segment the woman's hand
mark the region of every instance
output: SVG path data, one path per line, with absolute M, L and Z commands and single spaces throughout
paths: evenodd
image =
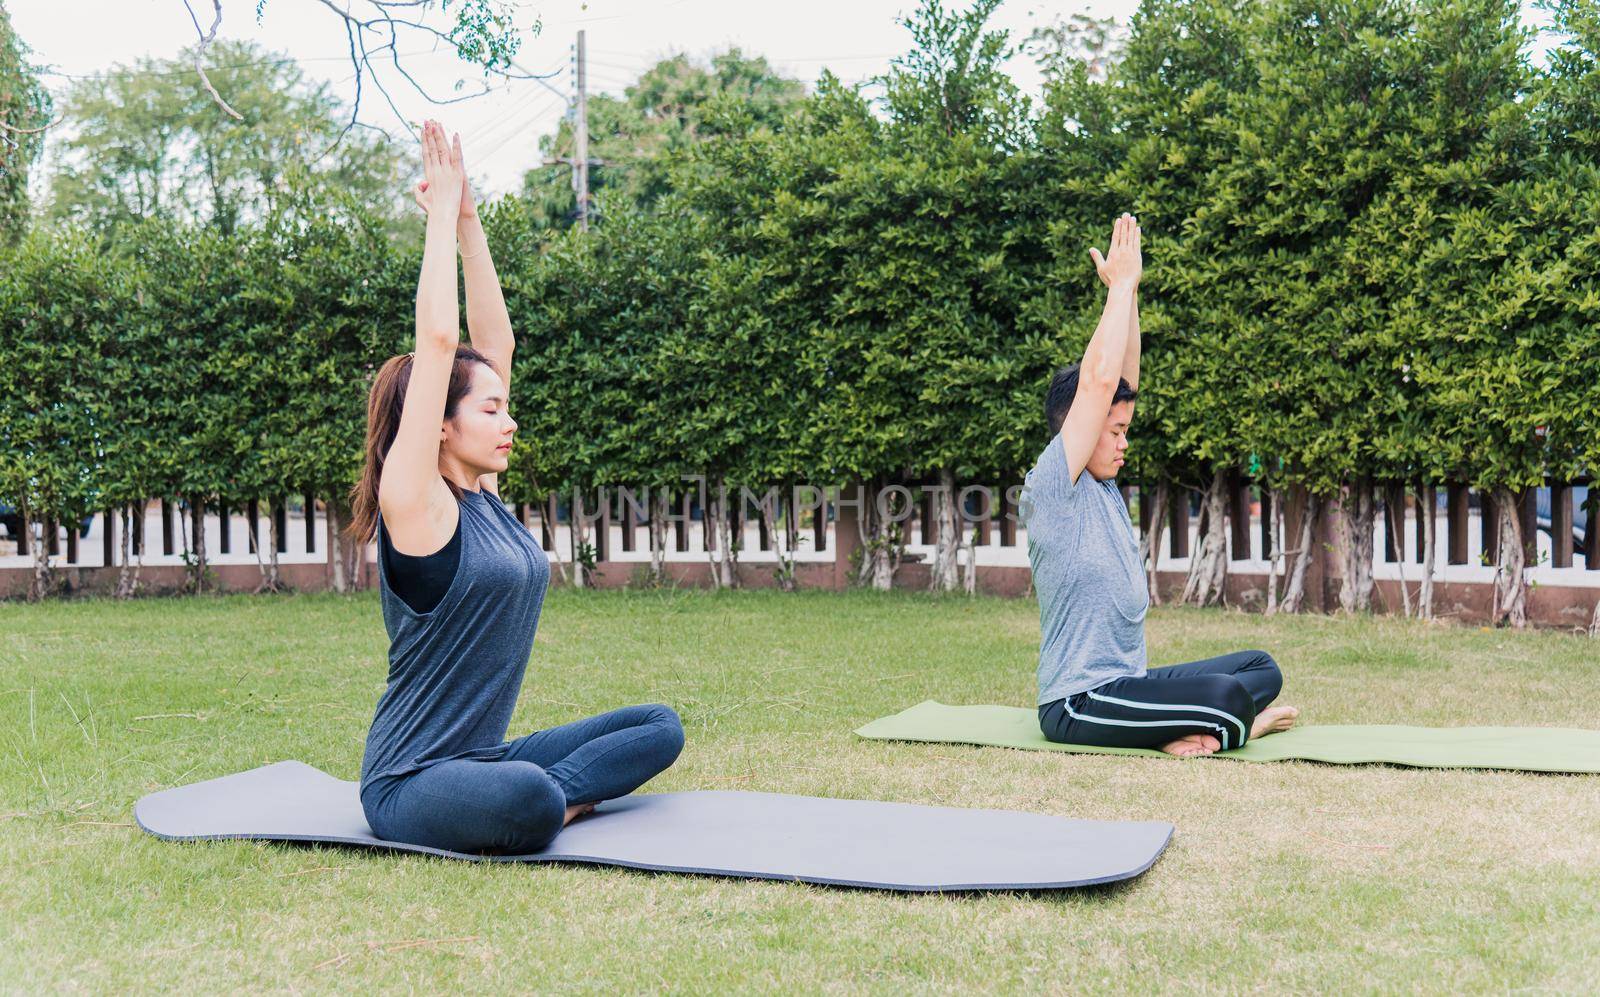
M 462 215 L 462 199 L 471 200 L 467 190 L 459 136 L 455 136 L 453 142 L 447 140 L 442 127 L 438 122 L 430 120 L 424 123 L 422 137 L 424 178 L 414 190 L 414 199 L 431 218 L 437 211 L 456 219 Z
M 474 196 L 466 174 L 459 134 L 451 145 L 450 151 L 456 163 L 461 166 L 462 179 L 460 186 L 460 194 L 458 219 L 463 221 L 477 217 L 477 211 Z M 430 180 L 425 178 L 416 185 L 413 191 L 414 199 L 427 215 L 432 202 L 429 193 L 433 188 Z M 424 141 L 426 142 L 427 128 L 425 124 Z M 442 137 L 442 127 L 438 133 Z
M 1142 276 L 1142 234 L 1135 217 L 1125 213 L 1116 220 L 1107 254 L 1103 258 L 1097 248 L 1090 247 L 1090 253 L 1100 279 L 1109 288 L 1116 287 L 1119 283 L 1136 288 Z

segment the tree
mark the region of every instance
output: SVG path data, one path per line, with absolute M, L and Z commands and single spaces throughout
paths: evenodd
M 957 502 L 961 486 L 982 474 L 990 481 L 1013 466 L 1017 448 L 1010 444 L 1035 426 L 1038 404 L 1017 406 L 1018 395 L 1042 396 L 1049 372 L 1032 364 L 1016 333 L 1020 306 L 1032 293 L 1029 269 L 1018 256 L 1038 258 L 1033 244 L 1014 238 L 1008 191 L 1013 177 L 1007 161 L 1030 143 L 1029 103 L 999 68 L 1008 51 L 1008 35 L 987 25 L 1000 0 L 980 0 L 963 12 L 946 11 L 938 0 L 925 0 L 905 22 L 914 44 L 883 79 L 889 122 L 872 173 L 858 176 L 856 217 L 841 220 L 865 229 L 872 245 L 870 279 L 856 281 L 857 308 L 868 308 L 883 319 L 882 338 L 863 345 L 869 357 L 899 349 L 908 401 L 905 417 L 911 469 L 932 483 L 936 545 L 929 586 L 938 591 L 955 591 L 965 522 Z
M 700 388 L 700 396 L 720 399 L 702 427 L 714 439 L 707 479 L 762 484 L 746 477 L 778 443 L 757 440 L 740 425 L 747 419 L 771 432 L 774 427 L 811 459 L 802 466 L 827 483 L 898 483 L 912 462 L 907 421 L 916 401 L 903 332 L 888 328 L 882 297 L 896 286 L 874 241 L 882 234 L 880 214 L 886 192 L 880 185 L 883 126 L 860 95 L 825 73 L 818 90 L 780 130 L 760 128 L 741 134 L 736 128 L 698 150 L 679 181 L 682 203 L 702 220 L 709 295 L 696 310 L 716 333 L 703 358 L 719 379 Z M 887 589 L 902 545 L 895 528 L 881 520 L 870 501 L 863 513 L 865 549 L 861 579 Z M 775 459 L 769 468 L 795 470 L 794 464 Z
M 557 490 L 570 495 L 578 584 L 585 584 L 587 525 L 599 516 L 600 506 L 589 502 L 592 494 L 614 503 L 617 485 L 658 488 L 673 484 L 692 453 L 679 449 L 682 422 L 690 416 L 684 399 L 673 393 L 660 368 L 661 342 L 669 336 L 682 336 L 693 282 L 681 224 L 674 217 L 622 211 L 611 224 L 583 234 L 574 228 L 558 235 L 541 255 L 536 240 L 540 232 L 524 199 L 507 199 L 496 206 L 485 224 L 495 245 L 516 247 L 498 257 L 507 261 L 502 276 L 518 340 L 517 363 L 528 373 L 513 378 L 512 403 L 522 441 L 513 456 L 517 494 L 536 499 Z
M 1559 304 L 1545 313 L 1564 325 L 1555 357 L 1563 373 L 1563 403 L 1548 430 L 1552 475 L 1573 479 L 1578 472 L 1590 476 L 1588 530 L 1600 529 L 1600 458 L 1596 454 L 1595 439 L 1600 436 L 1600 401 L 1591 387 L 1600 380 L 1600 279 L 1600 167 L 1600 11 L 1600 4 L 1592 0 L 1548 0 L 1561 43 L 1551 54 L 1548 71 L 1541 82 L 1538 119 L 1541 138 L 1556 154 L 1540 159 L 1541 182 L 1560 218 L 1565 251 L 1559 262 L 1540 273 L 1539 299 Z M 1589 627 L 1589 635 L 1600 639 L 1600 604 L 1598 600 Z
M 29 210 L 27 190 L 29 170 L 42 150 L 44 132 L 50 124 L 51 98 L 26 62 L 28 50 L 13 30 L 5 7 L 0 3 L 0 245 L 15 244 L 26 230 Z
M 1205 605 L 1222 599 L 1227 564 L 1223 493 L 1231 472 L 1248 460 L 1247 432 L 1255 420 L 1242 395 L 1238 358 L 1256 356 L 1245 320 L 1253 307 L 1246 303 L 1260 258 L 1256 247 L 1240 243 L 1241 233 L 1215 205 L 1220 195 L 1214 173 L 1235 154 L 1241 122 L 1234 111 L 1239 98 L 1256 86 L 1258 68 L 1252 52 L 1258 6 L 1249 0 L 1148 0 L 1134 18 L 1130 40 L 1107 89 L 1095 85 L 1082 65 L 1062 77 L 1050 92 L 1041 150 L 1047 161 L 1040 171 L 1063 194 L 1075 194 L 1099 216 L 1091 219 L 1071 200 L 1057 213 L 1063 244 L 1079 247 L 1104 238 L 1104 209 L 1135 212 L 1146 235 L 1146 275 L 1141 285 L 1142 363 L 1131 472 L 1165 498 L 1169 489 L 1185 504 L 1192 490 L 1201 492 L 1202 525 L 1183 599 Z M 1078 322 L 1092 330 L 1093 318 L 1085 313 Z M 1057 145 L 1071 154 L 1055 161 Z M 1054 312 L 1071 305 L 1058 299 Z
M 1098 321 L 1103 299 L 1085 247 L 1104 243 L 1111 220 L 1124 210 L 1137 211 L 1146 226 L 1154 224 L 1144 213 L 1156 205 L 1138 190 L 1122 187 L 1128 149 L 1133 140 L 1122 99 L 1130 87 L 1111 84 L 1080 55 L 1067 54 L 1058 71 L 1049 76 L 1033 142 L 1010 159 L 1009 202 L 1014 224 L 1013 255 L 1028 262 L 1032 278 L 1018 315 L 1019 349 L 1030 369 L 1045 372 L 1013 402 L 1028 418 L 1018 426 L 1021 447 L 1009 466 L 1026 468 L 1042 449 L 1046 430 L 1041 388 L 1055 370 L 1081 356 Z M 1142 339 L 1141 396 L 1122 480 L 1139 482 L 1142 510 L 1155 513 L 1144 551 L 1151 599 L 1159 604 L 1155 547 L 1174 488 L 1171 479 L 1188 460 L 1170 447 L 1171 439 L 1159 422 L 1160 406 L 1147 401 L 1162 384 L 1160 336 L 1151 334 L 1162 314 L 1152 303 L 1150 288 L 1160 286 L 1160 269 L 1147 264 L 1142 293 Z M 1147 227 L 1147 239 L 1154 243 L 1161 233 Z
M 803 84 L 777 74 L 762 56 L 748 57 L 736 48 L 713 55 L 705 65 L 681 54 L 658 61 L 619 97 L 597 94 L 588 98 L 589 155 L 601 163 L 590 168 L 589 190 L 613 210 L 651 207 L 671 189 L 673 173 L 694 144 L 722 136 L 727 128 L 779 128 L 805 94 Z M 575 219 L 576 199 L 569 180 L 570 166 L 560 164 L 537 167 L 524 174 L 523 193 L 537 208 L 544 226 L 563 229 Z M 555 134 L 542 137 L 539 145 L 545 158 L 573 155 L 572 120 L 563 119 Z M 730 103 L 741 108 L 738 114 L 727 113 Z
M 267 453 L 261 481 L 278 501 L 293 493 L 325 499 L 336 590 L 356 582 L 359 552 L 347 550 L 341 534 L 352 513 L 348 497 L 361 475 L 368 391 L 374 371 L 386 358 L 413 348 L 415 340 L 413 305 L 421 250 L 420 241 L 398 242 L 391 238 L 391 220 L 368 211 L 347 195 L 331 194 L 317 187 L 293 187 L 264 222 L 265 274 L 278 289 L 260 344 L 265 362 L 249 366 L 252 394 L 269 398 L 280 391 L 288 401 L 262 413 L 260 445 Z
M 218 43 L 213 51 L 224 63 L 210 72 L 215 82 L 226 88 L 241 120 L 219 114 L 209 95 L 187 71 L 185 61 L 141 59 L 132 67 L 76 83 L 65 98 L 64 114 L 73 131 L 63 142 L 50 179 L 50 217 L 80 222 L 102 234 L 135 219 L 154 218 L 209 225 L 225 233 L 262 216 L 293 187 L 311 186 L 343 192 L 383 214 L 398 209 L 406 165 L 396 145 L 366 133 L 349 136 L 325 154 L 342 128 L 340 106 L 325 84 L 309 85 L 299 67 L 250 43 Z
M 264 265 L 256 227 L 231 232 L 155 219 L 125 233 L 140 268 L 142 306 L 161 343 L 149 367 L 140 372 L 137 386 L 148 413 L 141 421 L 147 447 L 160 458 L 151 475 L 140 482 L 152 488 L 145 496 L 176 500 L 187 506 L 191 524 L 218 502 L 236 509 L 259 495 L 251 476 L 258 461 L 258 412 L 275 399 L 254 397 L 247 392 L 250 369 L 273 362 L 252 343 L 250 320 L 263 291 L 277 281 L 276 265 Z M 196 543 L 187 581 L 190 591 L 201 591 L 208 582 L 205 545 Z
M 1097 18 L 1085 11 L 1057 18 L 1053 23 L 1034 28 L 1022 44 L 1023 51 L 1033 58 L 1044 73 L 1047 81 L 1060 80 L 1081 67 L 1088 78 L 1097 81 L 1106 81 L 1112 67 L 1121 57 L 1127 41 L 1127 28 L 1115 18 Z
M 1220 294 L 1233 304 L 1241 351 L 1261 375 L 1239 379 L 1228 414 L 1247 428 L 1236 462 L 1252 452 L 1283 462 L 1278 480 L 1306 486 L 1315 496 L 1338 497 L 1343 572 L 1340 605 L 1347 611 L 1368 611 L 1372 600 L 1372 544 L 1379 481 L 1392 474 L 1405 481 L 1405 469 L 1375 453 L 1374 428 L 1399 415 L 1380 344 L 1403 291 L 1391 238 L 1375 242 L 1412 162 L 1405 142 L 1415 125 L 1413 110 L 1431 98 L 1415 63 L 1415 5 L 1391 0 L 1361 0 L 1324 10 L 1290 0 L 1262 7 L 1250 56 L 1258 78 L 1232 105 L 1234 148 L 1212 177 L 1216 193 L 1204 216 L 1235 269 Z
M 75 531 L 82 518 L 104 508 L 106 482 L 100 475 L 102 456 L 118 444 L 121 430 L 115 416 L 109 375 L 118 352 L 118 329 L 135 307 L 123 261 L 99 252 L 83 232 L 35 230 L 0 259 L 0 390 L 0 495 L 18 507 L 25 533 L 36 521 L 46 527 L 34 552 L 35 572 L 28 592 L 31 601 L 53 594 L 57 586 L 49 551 L 58 524 Z
M 348 119 L 333 140 L 339 144 L 359 122 L 365 86 L 370 81 L 400 121 L 405 122 L 390 94 L 389 86 L 409 86 L 433 104 L 449 104 L 490 91 L 490 80 L 547 78 L 520 70 L 514 62 L 523 41 L 518 22 L 520 4 L 507 0 L 321 0 L 321 5 L 337 19 L 348 47 L 356 93 Z M 446 44 L 464 61 L 482 67 L 484 78 L 477 93 L 460 94 L 466 80 L 457 79 L 454 96 L 438 96 L 423 86 L 405 68 L 407 53 L 400 50 L 416 40 L 435 49 Z M 223 45 L 214 43 L 223 19 L 223 0 L 212 0 L 211 17 L 206 21 L 184 0 L 197 34 L 189 71 L 221 113 L 240 121 L 245 118 L 234 108 L 226 81 L 214 85 L 208 65 Z M 435 5 L 448 16 L 454 6 L 454 19 L 445 30 L 427 22 Z M 265 18 L 269 0 L 253 0 L 258 24 Z M 536 35 L 542 26 L 535 16 L 527 26 Z

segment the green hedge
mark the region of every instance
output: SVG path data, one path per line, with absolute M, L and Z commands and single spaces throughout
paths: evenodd
M 736 103 L 648 215 L 613 210 L 593 233 L 542 231 L 535 208 L 511 197 L 485 213 L 519 338 L 512 410 L 523 428 L 507 496 L 522 501 L 566 486 L 669 484 L 694 472 L 744 485 L 879 478 L 1016 480 L 1045 441 L 1041 396 L 1051 370 L 1081 353 L 1102 300 L 1087 254 L 1119 209 L 1137 211 L 1147 233 L 1144 372 L 1130 478 L 1202 485 L 1217 468 L 1255 466 L 1268 480 L 1328 493 L 1353 478 L 1515 487 L 1592 472 L 1600 426 L 1600 96 L 1594 3 L 1568 3 L 1556 13 L 1563 34 L 1544 65 L 1529 61 L 1515 0 L 1269 0 L 1147 0 L 1108 83 L 1068 72 L 1035 107 L 997 70 L 1004 47 L 984 28 L 990 2 L 962 15 L 931 7 L 913 19 L 918 48 L 897 65 L 878 104 L 827 76 L 783 128 L 741 127 Z M 240 500 L 284 494 L 344 495 L 358 472 L 367 378 L 384 357 L 407 348 L 419 246 L 394 244 L 357 207 L 303 200 L 232 234 L 149 225 L 106 247 L 75 231 L 35 231 L 0 260 L 0 500 L 58 520 L 157 494 Z

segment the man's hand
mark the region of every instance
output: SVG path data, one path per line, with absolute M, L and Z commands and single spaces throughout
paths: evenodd
M 1141 231 L 1135 218 L 1129 214 L 1125 213 L 1115 221 L 1108 251 L 1103 258 L 1097 248 L 1091 247 L 1089 251 L 1100 279 L 1109 288 L 1115 287 L 1120 283 L 1136 289 L 1142 275 Z

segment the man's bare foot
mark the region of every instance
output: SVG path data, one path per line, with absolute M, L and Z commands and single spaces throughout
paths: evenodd
M 565 817 L 563 827 L 569 824 L 576 818 L 588 814 L 595 809 L 595 803 L 587 803 L 585 804 L 571 805 L 566 808 Z
M 1299 714 L 1298 708 L 1291 706 L 1273 706 L 1258 714 L 1252 727 L 1251 735 L 1252 739 L 1287 730 L 1293 726 Z
M 1188 757 L 1212 754 L 1220 749 L 1220 742 L 1216 737 L 1202 734 L 1193 734 L 1168 743 L 1160 747 L 1161 751 L 1181 757 Z

